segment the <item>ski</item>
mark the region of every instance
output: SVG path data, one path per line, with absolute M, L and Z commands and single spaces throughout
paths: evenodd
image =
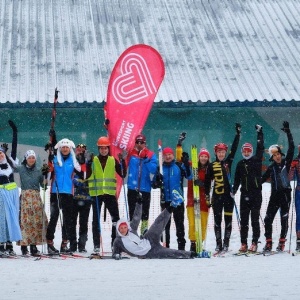
M 211 256 L 210 252 L 203 250 L 202 230 L 201 217 L 200 196 L 200 188 L 196 185 L 195 184 L 195 180 L 198 180 L 198 157 L 197 146 L 192 144 L 191 149 L 192 168 L 193 178 L 193 185 L 194 207 L 195 224 L 196 246 L 196 251 L 199 258 L 210 258 Z
M 95 259 L 112 259 L 117 260 L 130 259 L 130 257 L 129 256 L 119 255 L 115 257 L 114 257 L 111 255 L 102 255 L 95 253 L 93 253 L 88 257 L 90 260 Z
M 216 257 L 224 257 L 222 258 L 226 257 L 231 256 L 232 252 L 231 254 L 231 250 L 226 251 L 222 250 L 220 251 L 218 251 L 212 254 L 214 255 L 211 256 Z

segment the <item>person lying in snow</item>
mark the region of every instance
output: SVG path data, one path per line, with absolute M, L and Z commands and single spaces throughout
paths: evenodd
M 113 244 L 113 257 L 116 259 L 120 259 L 122 251 L 132 256 L 140 258 L 159 259 L 177 259 L 192 258 L 196 256 L 197 253 L 183 250 L 177 250 L 163 247 L 160 242 L 161 236 L 164 229 L 171 216 L 172 210 L 183 202 L 183 198 L 179 196 L 171 202 L 171 206 L 163 210 L 146 233 L 140 237 L 137 232 L 138 227 L 142 216 L 142 200 L 140 198 L 136 204 L 132 221 L 130 223 L 125 219 L 120 219 L 117 223 L 117 236 Z

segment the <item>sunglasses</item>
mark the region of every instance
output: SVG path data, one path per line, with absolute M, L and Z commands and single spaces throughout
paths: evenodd
M 134 143 L 139 144 L 145 144 L 145 142 L 143 141 L 137 141 Z

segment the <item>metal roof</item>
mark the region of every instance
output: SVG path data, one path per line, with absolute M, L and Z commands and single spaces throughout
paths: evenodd
M 166 75 L 155 101 L 174 102 L 241 101 L 247 101 L 299 100 L 300 66 L 299 40 L 300 32 L 300 0 L 155 0 L 14 0 L 0 0 L 0 103 L 37 102 L 42 103 L 52 101 L 55 87 L 59 87 L 61 100 L 71 103 L 78 102 L 101 102 L 105 99 L 110 73 L 120 54 L 131 45 L 141 43 L 150 45 L 160 51 L 166 66 Z

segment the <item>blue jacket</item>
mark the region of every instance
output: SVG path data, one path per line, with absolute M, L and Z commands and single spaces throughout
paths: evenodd
M 151 192 L 151 181 L 150 174 L 155 174 L 157 169 L 157 158 L 155 154 L 147 149 L 149 154 L 146 158 L 140 158 L 137 154 L 131 155 L 128 166 L 128 176 L 127 183 L 128 189 L 134 190 L 139 189 L 139 191 L 147 192 Z
M 181 163 L 176 163 L 174 159 L 170 164 L 163 163 L 163 193 L 164 199 L 167 203 L 172 201 L 174 197 L 172 192 L 175 190 L 180 193 L 180 195 L 184 196 L 183 193 L 183 179 L 185 178 L 189 180 L 192 179 L 192 174 L 191 167 L 189 167 L 188 173 L 185 166 Z
M 52 193 L 56 193 L 73 194 L 73 181 L 72 183 L 74 172 L 74 166 L 71 154 L 64 160 L 61 161 L 63 162 L 62 166 L 59 166 L 56 155 L 53 160 L 54 170 L 54 178 L 52 179 L 51 192 Z M 57 189 L 57 185 L 58 187 L 58 192 Z

